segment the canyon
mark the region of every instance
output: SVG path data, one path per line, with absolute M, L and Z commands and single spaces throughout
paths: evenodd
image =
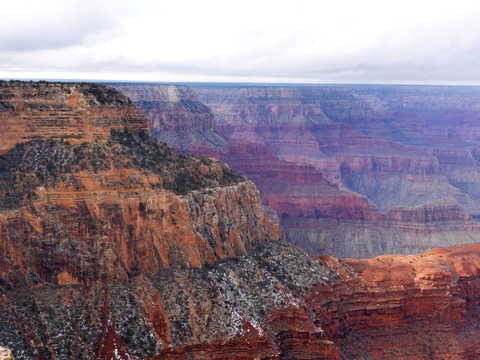
M 3 107 L 0 132 L 7 141 L 0 156 L 0 351 L 17 359 L 280 359 L 477 359 L 480 355 L 480 244 L 458 245 L 410 255 L 384 255 L 369 259 L 338 259 L 325 254 L 315 256 L 282 239 L 272 208 L 276 202 L 292 215 L 279 214 L 278 223 L 288 218 L 324 220 L 328 227 L 335 211 L 339 222 L 387 225 L 424 234 L 427 224 L 432 232 L 464 233 L 466 223 L 476 232 L 475 214 L 466 212 L 460 196 L 432 197 L 422 204 L 400 203 L 383 213 L 367 198 L 334 181 L 334 172 L 326 176 L 314 166 L 276 159 L 277 168 L 263 168 L 284 182 L 271 185 L 270 207 L 262 205 L 256 185 L 210 156 L 231 152 L 230 135 L 218 133 L 215 123 L 199 128 L 195 136 L 210 153 L 209 157 L 195 157 L 177 152 L 162 143 L 183 137 L 168 132 L 161 144 L 152 139 L 148 120 L 126 95 L 103 85 L 66 83 L 0 82 Z M 213 112 L 193 99 L 177 116 L 212 118 Z M 255 169 L 274 154 L 261 142 L 258 147 L 238 145 L 246 157 L 261 154 Z M 317 191 L 317 213 L 299 200 L 311 189 Z M 361 159 L 349 164 L 352 174 L 365 168 Z M 291 189 L 291 198 L 274 198 L 275 192 Z M 407 166 L 381 163 L 377 171 L 390 171 L 392 166 Z M 152 108 L 174 109 L 171 104 L 151 104 Z M 176 86 L 165 92 L 176 102 Z M 415 163 L 410 172 L 420 174 L 419 166 L 429 166 Z M 77 102 L 68 104 L 72 92 Z M 58 111 L 63 108 L 61 118 L 55 121 Z
M 437 247 L 479 242 L 480 190 L 478 186 L 479 170 L 479 88 L 472 87 L 349 85 L 269 85 L 191 84 L 185 86 L 142 84 L 113 84 L 140 106 L 149 119 L 153 134 L 163 134 L 159 139 L 181 151 L 220 159 L 255 183 L 260 191 L 262 201 L 272 218 L 279 223 L 286 240 L 314 254 L 327 254 L 337 257 L 366 258 L 390 253 L 415 254 Z M 174 119 L 183 126 L 172 131 L 171 125 L 170 115 L 165 109 L 183 108 L 180 118 Z

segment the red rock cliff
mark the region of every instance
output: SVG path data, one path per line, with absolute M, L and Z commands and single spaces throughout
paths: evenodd
M 419 359 L 423 358 L 444 359 L 474 359 L 480 357 L 480 350 L 478 340 L 478 319 L 479 249 L 479 245 L 466 245 L 434 250 L 424 254 L 404 257 L 396 256 L 384 256 L 374 259 L 358 261 L 346 260 L 344 264 L 351 268 L 353 277 L 349 284 L 349 295 L 345 294 L 339 299 L 338 306 L 339 313 L 343 313 L 344 318 L 328 319 L 332 327 L 328 332 L 336 333 L 336 342 L 347 358 L 361 358 L 365 352 L 373 359 L 388 357 L 399 359 Z M 355 329 L 353 333 L 341 335 L 341 328 Z M 360 341 L 354 340 L 357 335 Z
M 1 345 L 12 349 L 15 355 L 43 358 L 75 355 L 86 358 L 110 359 L 115 353 L 120 359 L 137 358 L 168 359 L 192 358 L 257 359 L 295 358 L 304 359 L 381 359 L 386 357 L 398 359 L 476 359 L 480 353 L 478 320 L 480 284 L 480 249 L 478 245 L 447 248 L 413 256 L 388 256 L 367 260 L 339 260 L 326 256 L 314 258 L 288 244 L 280 242 L 267 242 L 247 255 L 220 262 L 211 267 L 162 270 L 154 276 L 137 275 L 127 281 L 81 287 L 75 286 L 26 288 L 7 291 L 0 300 Z M 64 328 L 76 329 L 65 333 Z
M 111 129 L 122 130 L 126 128 L 134 132 L 142 130 L 149 133 L 148 120 L 138 112 L 137 108 L 127 97 L 115 90 L 102 85 L 71 83 L 24 82 L 14 81 L 7 82 L 0 82 L 0 155 L 18 143 L 34 139 L 48 138 L 63 139 L 73 143 L 78 143 L 109 138 Z
M 22 132 L 21 142 L 0 158 L 0 211 L 0 275 L 13 286 L 30 285 L 43 282 L 57 284 L 106 282 L 124 280 L 138 273 L 157 273 L 160 269 L 172 266 L 198 266 L 243 254 L 257 241 L 278 237 L 274 226 L 265 218 L 255 186 L 230 170 L 227 166 L 211 159 L 197 159 L 183 155 L 153 141 L 145 130 L 147 121 L 130 101 L 115 90 L 97 85 L 25 83 L 3 83 L 1 91 L 8 100 L 3 119 L 20 119 L 18 128 L 36 124 L 30 132 Z M 76 104 L 66 105 L 72 95 L 78 100 Z M 68 114 L 58 115 L 59 108 L 69 110 Z M 42 111 L 32 111 L 40 103 Z M 19 105 L 25 97 L 28 105 Z

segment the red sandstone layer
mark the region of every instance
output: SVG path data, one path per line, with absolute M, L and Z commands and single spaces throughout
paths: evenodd
M 10 81 L 12 82 L 1 82 L 0 87 L 0 154 L 4 153 L 15 144 L 34 139 L 50 138 L 63 139 L 72 143 L 80 143 L 85 141 L 104 140 L 109 138 L 111 129 L 120 130 L 127 129 L 134 132 L 143 131 L 150 133 L 147 119 L 139 113 L 138 108 L 125 96 L 116 90 L 100 85 L 69 83 L 48 83 L 44 82 L 32 83 Z

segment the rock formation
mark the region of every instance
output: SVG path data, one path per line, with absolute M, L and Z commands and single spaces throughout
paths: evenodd
M 13 83 L 5 83 L 4 94 L 9 89 L 16 95 L 5 104 L 16 103 L 16 97 L 29 99 L 28 104 L 36 103 L 37 99 L 28 96 L 38 87 L 50 90 L 41 92 L 42 106 L 29 118 L 26 113 L 2 114 L 7 123 L 13 123 L 9 119 L 23 117 L 23 122 L 34 129 L 32 136 L 27 132 L 21 140 L 38 139 L 18 144 L 0 158 L 1 169 L 0 206 L 4 210 L 0 215 L 0 273 L 3 282 L 9 286 L 30 285 L 43 281 L 62 284 L 125 280 L 132 274 L 145 273 L 157 273 L 160 269 L 172 266 L 197 266 L 246 253 L 246 248 L 258 239 L 275 237 L 274 227 L 265 218 L 254 186 L 214 159 L 197 159 L 180 154 L 163 145 L 158 144 L 149 137 L 147 121 L 132 103 L 115 90 L 84 85 Z M 79 111 L 86 116 L 108 106 L 100 125 L 94 125 L 86 136 L 83 130 L 86 126 L 79 118 L 75 127 L 65 127 L 53 132 L 57 136 L 48 138 L 46 119 L 52 116 L 49 109 L 63 106 L 65 97 L 78 87 L 87 95 L 99 91 L 88 103 L 83 103 Z M 62 130 L 79 134 L 75 140 L 84 141 L 77 146 L 64 139 Z M 64 113 L 64 123 L 75 122 Z M 71 116 L 75 118 L 78 111 L 71 107 Z M 124 114 L 132 114 L 132 118 L 123 118 Z M 50 120 L 50 132 L 55 123 Z M 108 98 L 108 103 L 98 100 Z M 108 126 L 111 115 L 112 127 Z M 139 130 L 137 124 L 143 124 Z
M 375 259 L 363 260 L 344 260 L 341 266 L 352 269 L 354 277 L 347 285 L 351 292 L 349 296 L 342 296 L 339 308 L 341 313 L 349 315 L 340 320 L 329 318 L 334 333 L 334 341 L 341 349 L 345 358 L 361 358 L 366 351 L 372 360 L 386 357 L 398 359 L 421 358 L 444 359 L 477 359 L 480 353 L 477 341 L 478 317 L 478 298 L 476 287 L 479 269 L 478 256 L 479 245 L 464 245 L 434 250 L 420 255 L 404 256 L 386 255 Z M 348 329 L 354 329 L 354 334 L 343 333 L 338 330 L 345 326 L 346 319 Z
M 196 146 L 195 142 L 169 143 L 178 149 L 200 155 L 216 156 L 253 181 L 259 188 L 263 203 L 276 211 L 287 240 L 313 253 L 359 258 L 391 253 L 414 254 L 436 247 L 480 241 L 479 225 L 476 220 L 479 216 L 480 200 L 477 127 L 479 90 L 475 88 L 384 86 L 297 86 L 211 85 L 194 85 L 197 97 L 180 87 L 176 94 L 184 94 L 185 99 L 198 99 L 213 110 L 215 126 L 210 119 L 206 123 L 209 129 L 223 135 L 228 143 L 224 151 L 218 152 L 215 147 Z M 164 85 L 131 84 L 122 91 L 139 96 L 133 99 L 141 106 L 142 96 L 152 101 Z M 143 111 L 151 119 L 170 115 L 161 108 L 148 107 Z M 190 131 L 194 132 L 202 118 L 190 119 Z
M 80 142 L 67 140 L 62 136 L 49 136 L 45 129 L 31 141 L 28 131 L 0 157 L 0 348 L 11 349 L 15 359 L 200 359 L 424 359 L 474 359 L 480 355 L 479 310 L 480 278 L 480 245 L 466 245 L 434 250 L 424 254 L 407 256 L 389 255 L 367 260 L 336 259 L 326 255 L 313 256 L 280 239 L 276 228 L 265 216 L 255 186 L 216 160 L 183 155 L 153 140 L 145 129 L 130 128 L 126 118 L 122 127 L 108 131 L 93 129 L 94 137 Z M 447 208 L 454 220 L 471 221 L 454 198 L 379 214 L 365 199 L 357 196 L 351 211 L 342 216 L 374 222 L 382 215 L 382 221 L 405 225 L 450 222 L 439 209 Z M 57 95 L 44 100 L 44 109 L 54 108 L 64 98 L 58 94 L 75 85 L 43 84 Z M 334 195 L 341 190 L 306 166 L 305 177 L 296 174 L 297 184 L 305 184 L 304 179 L 315 176 Z M 41 112 L 23 121 L 32 125 L 48 116 Z M 29 92 L 39 84 L 16 83 L 14 88 Z M 96 108 L 105 94 L 96 93 L 89 105 Z M 116 120 L 115 100 L 110 100 L 108 113 Z M 97 88 L 119 99 L 124 99 L 112 89 Z M 309 211 L 300 204 L 293 204 L 291 212 Z M 130 103 L 133 119 L 145 120 Z M 334 210 L 337 199 L 333 197 L 325 213 Z M 89 85 L 83 84 L 83 91 L 90 92 Z M 288 163 L 284 169 L 298 169 Z
M 117 91 L 102 85 L 75 83 L 63 83 L 4 81 L 0 81 L 0 155 L 16 144 L 29 140 L 45 138 L 63 139 L 73 143 L 77 143 L 110 138 L 110 129 L 120 130 L 127 129 L 133 132 L 144 130 L 148 132 L 148 121 L 138 111 L 130 99 Z
M 399 359 L 474 359 L 480 355 L 478 308 L 480 249 L 478 245 L 467 245 L 435 250 L 425 254 L 406 256 L 388 256 L 367 260 L 339 260 L 326 256 L 314 258 L 289 244 L 275 241 L 260 243 L 246 255 L 218 262 L 213 266 L 165 269 L 152 276 L 140 274 L 125 281 L 80 285 L 21 287 L 6 291 L 0 302 L 0 343 L 12 349 L 16 359 L 47 358 L 192 359 L 273 359 L 280 358 L 317 359 L 381 359 L 385 357 Z
M 194 90 L 190 87 L 177 85 L 167 85 L 159 86 L 148 84 L 110 84 L 132 99 L 140 108 L 149 120 L 152 136 L 156 139 L 184 152 L 218 157 L 226 146 L 226 139 L 216 131 L 213 113 L 209 107 L 198 101 Z

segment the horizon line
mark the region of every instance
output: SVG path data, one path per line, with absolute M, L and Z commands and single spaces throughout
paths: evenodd
M 132 80 L 118 79 L 118 80 L 95 78 L 53 78 L 21 77 L 17 78 L 9 77 L 0 77 L 0 81 L 23 81 L 40 82 L 44 81 L 49 82 L 62 82 L 110 84 L 139 84 L 162 85 L 213 85 L 236 86 L 240 85 L 245 86 L 421 86 L 444 87 L 480 87 L 480 82 L 475 84 L 469 83 L 427 82 L 347 82 L 316 82 L 288 81 L 284 82 L 272 81 L 213 81 L 184 81 L 168 81 L 146 80 Z

